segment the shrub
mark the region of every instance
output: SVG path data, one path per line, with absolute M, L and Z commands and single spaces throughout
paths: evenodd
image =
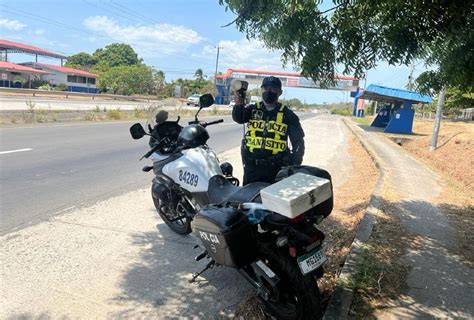
M 94 121 L 96 120 L 96 116 L 94 112 L 87 112 L 84 116 L 84 120 L 87 121 Z
M 114 120 L 120 120 L 121 118 L 121 113 L 120 109 L 115 109 L 117 110 L 111 110 L 107 111 L 107 115 L 106 113 L 107 119 Z
M 52 89 L 59 91 L 67 91 L 69 89 L 67 85 L 63 83 L 57 85 Z
M 46 84 L 39 86 L 38 89 L 39 90 L 51 91 L 52 89 L 52 88 L 49 84 Z
M 330 110 L 331 114 L 337 114 L 343 116 L 348 116 L 352 115 L 352 110 L 348 108 L 339 109 L 337 108 L 333 108 Z

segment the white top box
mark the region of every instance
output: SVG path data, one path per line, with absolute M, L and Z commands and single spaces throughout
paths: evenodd
M 263 206 L 267 209 L 275 212 L 290 218 L 294 218 L 307 211 L 328 199 L 332 196 L 332 190 L 330 180 L 302 173 L 297 173 L 265 188 L 260 191 Z

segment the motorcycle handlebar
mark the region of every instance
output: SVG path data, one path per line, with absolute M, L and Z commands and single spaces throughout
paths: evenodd
M 189 125 L 196 124 L 198 124 L 204 127 L 206 127 L 210 125 L 214 125 L 215 124 L 224 122 L 223 118 L 218 120 L 212 121 L 213 122 L 197 121 L 198 120 L 190 121 L 188 123 Z
M 160 148 L 163 142 L 167 143 L 168 138 L 166 136 L 159 141 L 157 142 L 155 146 L 153 146 L 151 150 L 150 150 L 144 155 L 139 159 L 141 160 L 147 158 L 156 151 Z
M 218 119 L 220 120 L 213 121 L 205 124 L 207 125 L 211 125 L 221 123 L 225 121 L 222 119 Z

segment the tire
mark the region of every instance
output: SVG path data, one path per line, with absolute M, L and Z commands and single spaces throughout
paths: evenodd
M 295 259 L 292 258 L 274 245 L 269 248 L 265 247 L 261 248 L 262 260 L 277 274 L 280 279 L 278 286 L 278 293 L 272 292 L 268 301 L 261 299 L 266 308 L 268 313 L 278 319 L 289 319 L 293 320 L 300 319 L 320 319 L 322 315 L 321 310 L 320 292 L 315 279 L 312 274 L 303 275 L 300 270 Z
M 161 218 L 168 226 L 171 230 L 178 234 L 182 235 L 186 235 L 192 232 L 191 227 L 190 218 L 187 214 L 185 218 L 175 221 L 170 221 L 169 217 L 164 213 L 162 212 L 159 199 L 156 199 L 152 194 L 152 197 L 156 210 Z M 172 213 L 176 214 L 176 210 Z

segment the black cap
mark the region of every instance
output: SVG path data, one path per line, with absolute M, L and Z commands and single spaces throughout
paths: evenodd
M 272 76 L 268 76 L 270 77 L 266 77 L 263 79 L 261 87 L 263 87 L 267 85 L 273 87 L 281 89 L 282 85 L 281 81 L 279 78 Z

